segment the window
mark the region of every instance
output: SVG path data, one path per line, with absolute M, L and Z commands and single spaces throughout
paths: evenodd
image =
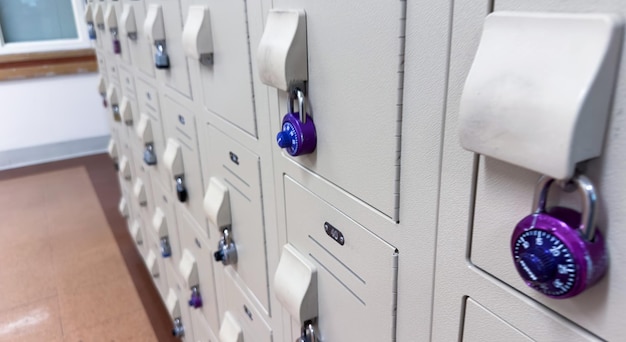
M 90 47 L 85 25 L 82 19 L 85 7 L 84 0 L 0 0 L 0 55 L 22 53 L 81 49 Z

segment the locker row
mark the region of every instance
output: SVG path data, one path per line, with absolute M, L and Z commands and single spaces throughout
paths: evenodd
M 171 316 L 173 335 L 188 341 L 388 341 L 617 340 L 624 333 L 617 321 L 626 299 L 619 291 L 626 272 L 610 265 L 622 261 L 619 245 L 626 238 L 616 227 L 621 224 L 622 192 L 619 187 L 621 110 L 621 49 L 624 6 L 607 0 L 590 5 L 532 1 L 522 6 L 511 1 L 395 2 L 366 1 L 362 4 L 298 1 L 92 0 L 86 5 L 85 20 L 96 51 L 101 77 L 97 87 L 111 123 L 109 153 L 118 170 L 122 192 L 120 211 Z M 559 228 L 537 225 L 538 217 L 558 220 Z

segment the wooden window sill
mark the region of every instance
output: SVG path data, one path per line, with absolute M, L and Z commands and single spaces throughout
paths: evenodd
M 76 50 L 48 52 L 28 53 L 5 55 L 0 55 L 0 80 L 11 80 L 72 74 L 82 73 L 97 72 L 98 68 L 96 60 L 94 49 L 82 49 Z

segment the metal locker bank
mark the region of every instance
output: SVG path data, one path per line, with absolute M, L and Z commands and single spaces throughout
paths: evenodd
M 0 294 L 0 341 L 381 342 L 626 341 L 626 330 L 619 317 L 626 309 L 625 232 L 626 195 L 622 151 L 626 144 L 624 35 L 625 1 L 400 0 L 324 1 L 292 0 L 24 0 L 0 4 L 0 103 L 6 103 L 0 137 Z

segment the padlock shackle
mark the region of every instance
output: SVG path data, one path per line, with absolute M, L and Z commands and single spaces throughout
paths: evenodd
M 595 188 L 589 178 L 582 174 L 577 174 L 570 180 L 575 184 L 577 189 L 582 196 L 582 209 L 580 226 L 578 227 L 584 239 L 588 241 L 593 241 L 596 233 L 596 217 L 597 197 Z M 533 205 L 536 214 L 546 212 L 547 197 L 549 190 L 555 179 L 547 176 L 542 176 L 538 182 L 535 189 L 535 197 Z
M 295 87 L 289 91 L 288 106 L 288 112 L 294 114 L 295 109 L 293 103 L 296 99 L 298 103 L 298 109 L 299 119 L 303 125 L 307 122 L 306 107 L 306 97 L 304 91 L 299 87 Z

